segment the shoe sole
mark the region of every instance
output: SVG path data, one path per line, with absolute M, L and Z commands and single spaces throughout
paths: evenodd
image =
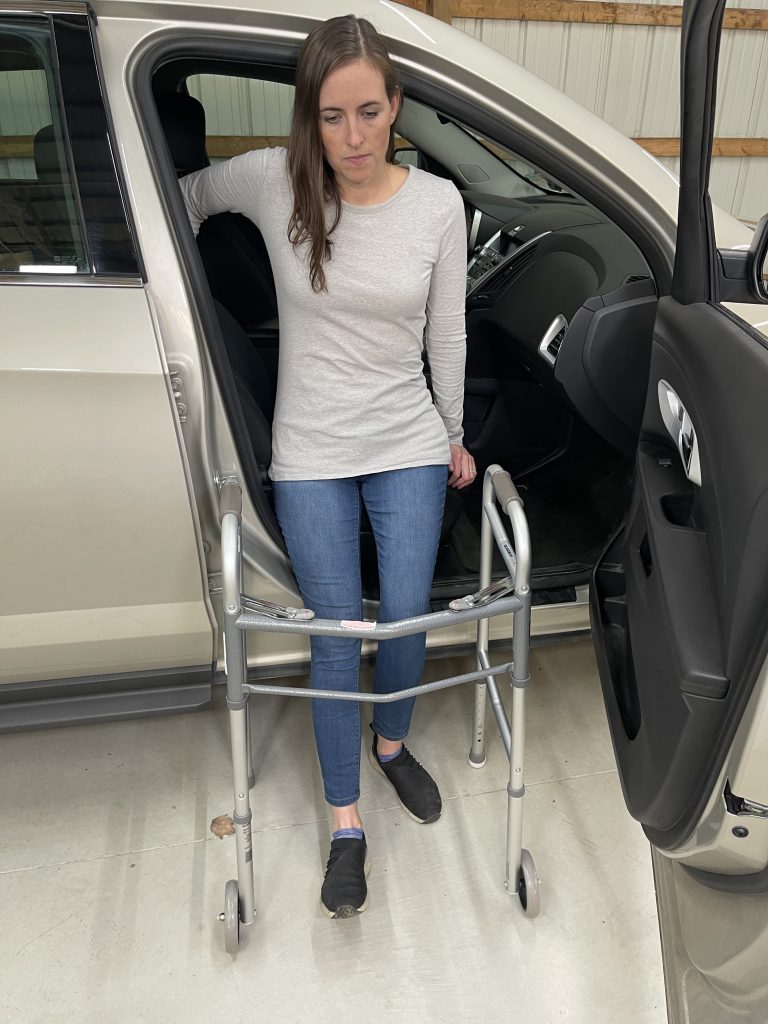
M 355 907 L 351 905 L 343 905 L 334 911 L 328 908 L 320 899 L 320 907 L 324 914 L 331 919 L 347 919 L 361 913 L 367 908 L 369 901 L 369 893 L 366 893 L 366 897 L 363 903 L 360 907 Z M 369 851 L 366 848 L 366 856 L 364 866 L 364 873 L 366 880 L 370 872 L 371 862 Z
M 441 810 L 427 818 L 421 818 L 414 814 L 400 799 L 397 791 L 384 771 L 371 746 L 368 751 L 368 760 L 371 765 L 392 787 L 399 804 L 405 813 L 414 821 L 421 824 L 429 824 L 433 823 L 439 819 L 441 815 Z

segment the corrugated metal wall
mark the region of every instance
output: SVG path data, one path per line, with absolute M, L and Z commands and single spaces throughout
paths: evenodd
M 188 80 L 189 92 L 201 101 L 206 109 L 206 130 L 209 135 L 285 136 L 289 133 L 294 87 L 277 83 L 253 81 L 247 79 L 204 76 L 196 76 Z
M 630 137 L 674 137 L 679 135 L 679 29 L 659 26 L 568 24 L 470 19 L 455 19 L 453 25 L 515 60 L 561 90 Z M 716 136 L 751 138 L 768 136 L 768 32 L 725 31 L 721 47 Z M 710 190 L 713 200 L 742 219 L 757 220 L 768 208 L 768 157 L 740 158 L 720 157 L 713 159 Z M 728 0 L 731 7 L 768 8 L 768 0 Z M 677 172 L 679 158 L 660 158 L 661 162 Z

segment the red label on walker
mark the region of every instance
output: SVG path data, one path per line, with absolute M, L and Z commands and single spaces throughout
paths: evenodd
M 341 620 L 339 624 L 343 627 L 357 629 L 374 629 L 377 625 L 376 621 L 366 620 Z

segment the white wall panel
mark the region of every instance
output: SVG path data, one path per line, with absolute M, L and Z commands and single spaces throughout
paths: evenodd
M 218 76 L 196 76 L 188 80 L 189 91 L 204 104 L 207 114 L 206 129 L 207 135 L 284 136 L 289 134 L 294 87 L 284 84 Z

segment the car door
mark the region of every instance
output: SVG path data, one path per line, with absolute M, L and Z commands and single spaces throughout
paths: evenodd
M 693 0 L 685 6 L 682 59 L 684 81 L 680 207 L 675 266 L 670 294 L 660 297 L 653 335 L 647 393 L 636 459 L 634 491 L 627 522 L 596 568 L 592 590 L 593 628 L 610 723 L 627 805 L 658 849 L 674 851 L 687 841 L 700 819 L 755 689 L 765 659 L 768 630 L 768 463 L 762 450 L 768 433 L 768 348 L 765 337 L 718 302 L 716 256 L 707 186 L 712 139 L 718 38 L 725 0 Z
M 593 635 L 615 753 L 627 806 L 654 845 L 672 1019 L 732 1020 L 716 992 L 726 982 L 739 998 L 749 999 L 749 967 L 768 932 L 768 906 L 762 897 L 768 881 L 768 727 L 766 723 L 766 641 L 768 637 L 768 462 L 763 451 L 768 432 L 768 344 L 765 337 L 718 301 L 724 292 L 708 194 L 719 42 L 725 0 L 691 0 L 685 4 L 682 38 L 682 144 L 677 245 L 671 292 L 660 297 L 653 334 L 647 392 L 636 456 L 634 491 L 627 520 L 596 566 L 591 591 Z
M 0 374 L 0 464 L 2 471 L 0 510 L 0 729 L 197 706 L 210 698 L 215 626 L 209 607 L 201 540 L 180 441 L 179 417 L 142 273 L 134 229 L 129 220 L 113 158 L 117 146 L 110 134 L 86 6 L 22 4 L 0 14 Z

